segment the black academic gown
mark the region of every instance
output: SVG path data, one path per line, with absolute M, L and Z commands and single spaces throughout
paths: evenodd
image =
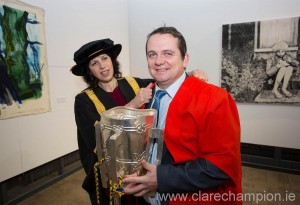
M 95 105 L 93 103 L 89 98 L 85 92 L 80 92 L 75 98 L 75 107 L 74 105 L 75 118 L 77 126 L 77 135 L 80 158 L 81 162 L 86 174 L 86 176 L 83 182 L 82 187 L 89 193 L 92 198 L 95 193 L 96 188 L 95 183 L 94 168 L 94 164 L 98 161 L 97 156 L 94 151 L 96 145 L 94 124 L 96 121 L 100 121 L 100 116 L 96 109 Z M 117 106 L 116 104 L 108 93 L 98 86 L 92 89 L 97 97 L 107 110 Z M 134 90 L 131 87 L 127 80 L 123 78 L 118 79 L 118 85 L 124 98 L 127 103 L 131 101 L 135 96 Z M 101 181 L 100 183 L 100 201 L 102 198 L 101 204 L 108 204 L 108 196 L 104 194 L 106 190 L 101 187 Z M 140 87 L 146 87 L 152 80 L 144 80 L 135 78 Z

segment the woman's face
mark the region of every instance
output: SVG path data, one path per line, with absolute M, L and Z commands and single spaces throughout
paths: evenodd
M 285 52 L 285 50 L 277 50 L 276 53 L 277 56 L 282 57 L 284 56 Z
M 89 63 L 89 68 L 92 73 L 100 82 L 104 82 L 105 83 L 109 82 L 113 79 L 114 71 L 112 61 L 110 57 L 106 54 L 100 54 L 100 55 L 92 59 Z

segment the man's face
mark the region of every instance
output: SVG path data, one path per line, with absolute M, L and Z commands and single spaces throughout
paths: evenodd
M 155 34 L 149 38 L 147 45 L 147 51 L 146 56 L 147 54 L 148 69 L 151 76 L 156 80 L 159 87 L 163 89 L 167 88 L 179 78 L 183 73 L 187 65 L 189 58 L 188 54 L 186 54 L 183 60 L 180 51 L 178 47 L 178 39 L 174 37 L 170 34 Z

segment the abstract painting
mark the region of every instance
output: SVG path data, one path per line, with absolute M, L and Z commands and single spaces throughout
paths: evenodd
M 4 119 L 26 115 L 43 113 L 50 111 L 50 101 L 48 79 L 48 69 L 46 51 L 46 45 L 44 29 L 44 10 L 40 8 L 26 4 L 16 0 L 5 1 L 0 0 L 0 119 Z
M 295 105 L 300 105 L 300 50 L 300 24 L 299 17 L 286 18 L 269 20 L 234 24 L 227 24 L 222 26 L 222 57 L 221 80 L 221 86 L 231 93 L 237 103 L 255 103 Z

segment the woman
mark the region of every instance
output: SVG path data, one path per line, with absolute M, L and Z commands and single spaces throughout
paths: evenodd
M 75 118 L 77 126 L 78 143 L 81 162 L 87 176 L 84 180 L 82 187 L 89 193 L 92 205 L 99 204 L 99 198 L 101 204 L 109 204 L 109 191 L 101 187 L 101 178 L 99 183 L 98 192 L 96 189 L 94 166 L 98 161 L 96 153 L 94 151 L 96 146 L 95 137 L 95 131 L 94 126 L 95 122 L 100 120 L 100 113 L 116 106 L 126 106 L 134 108 L 139 108 L 151 100 L 152 94 L 153 80 L 145 80 L 130 77 L 126 78 L 121 78 L 121 73 L 119 69 L 119 63 L 117 57 L 121 51 L 122 47 L 120 44 L 115 44 L 111 39 L 102 39 L 87 43 L 74 53 L 74 60 L 77 64 L 71 68 L 72 73 L 78 76 L 82 76 L 85 81 L 88 85 L 87 89 L 77 95 L 75 99 Z M 139 205 L 147 203 L 141 198 L 135 198 L 131 196 L 123 196 L 121 200 L 122 205 L 131 204 L 136 204 L 137 199 Z M 204 72 L 198 71 L 195 76 L 206 81 L 207 77 Z M 96 175 L 100 176 L 98 172 Z
M 288 48 L 288 44 L 287 43 L 283 41 L 279 41 L 273 45 L 272 50 L 274 51 L 274 55 L 268 59 L 267 60 L 266 72 L 268 76 L 272 76 L 266 81 L 269 82 L 273 81 L 269 79 L 273 79 L 275 80 L 272 92 L 276 98 L 280 99 L 283 98 L 283 94 L 287 97 L 292 97 L 293 95 L 292 93 L 287 90 L 290 79 L 292 76 L 294 68 L 298 66 L 299 62 L 293 58 L 288 54 L 286 52 Z M 278 89 L 279 87 L 282 82 L 282 84 L 281 88 L 282 94 Z

